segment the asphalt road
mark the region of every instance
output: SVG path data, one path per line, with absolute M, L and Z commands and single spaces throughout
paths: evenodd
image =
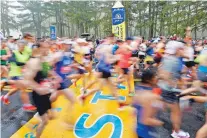
M 9 105 L 1 105 L 1 138 L 8 138 L 14 133 L 21 127 L 21 122 L 23 121 L 27 121 L 35 114 L 33 113 L 27 113 L 22 110 L 21 105 L 21 101 L 20 101 L 18 93 L 17 93 L 10 97 L 11 104 Z M 191 138 L 195 138 L 196 131 L 202 126 L 205 120 L 204 115 L 205 115 L 204 108 L 202 104 L 195 103 L 194 102 L 192 111 L 184 112 L 183 115 L 182 126 L 181 128 L 186 131 L 190 133 L 191 137 Z M 158 116 L 161 120 L 165 122 L 164 126 L 159 128 L 158 129 L 159 134 L 160 138 L 170 138 L 172 127 L 170 119 L 170 115 L 169 111 L 161 111 L 158 115 Z M 1 93 L 4 94 L 4 93 L 5 92 Z

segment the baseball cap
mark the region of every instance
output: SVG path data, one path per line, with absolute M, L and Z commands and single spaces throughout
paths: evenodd
M 125 42 L 123 40 L 119 39 L 115 42 L 120 43 Z
M 133 40 L 133 38 L 131 37 L 127 37 L 126 40 Z
M 62 44 L 73 44 L 73 42 L 71 40 L 67 39 L 63 41 L 62 40 Z
M 182 42 L 174 41 L 170 41 L 166 44 L 166 48 L 165 53 L 170 54 L 175 54 L 177 49 L 184 48 L 184 44 Z

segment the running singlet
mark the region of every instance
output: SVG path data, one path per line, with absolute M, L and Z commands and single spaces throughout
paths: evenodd
M 111 67 L 112 68 L 111 64 L 107 64 L 105 61 L 105 56 L 106 55 L 102 54 L 98 64 L 97 63 L 97 67 L 100 72 L 104 71 L 105 72 L 110 72 Z
M 30 56 L 26 50 L 22 51 L 24 52 L 14 51 L 13 50 L 13 54 L 9 61 L 10 63 L 10 67 L 9 76 L 13 77 L 14 76 L 22 76 L 22 66 L 29 60 Z
M 41 117 L 43 115 L 50 109 L 51 109 L 50 94 L 43 95 L 39 95 L 37 92 L 33 91 L 32 94 L 32 96 L 34 103 L 37 108 L 37 111 Z M 42 66 L 42 70 L 37 72 L 37 73 L 34 79 L 37 83 L 42 84 L 45 80 L 46 79 L 48 78 L 48 74 L 51 69 L 51 67 L 48 62 L 43 62 L 41 66 Z
M 138 112 L 137 113 L 137 127 L 136 131 L 139 137 L 146 138 L 155 138 L 157 137 L 157 133 L 154 127 L 146 125 L 142 123 L 143 113 L 143 107 L 139 105 L 136 104 L 132 106 L 135 108 L 136 108 Z M 142 90 L 152 90 L 152 88 L 151 87 L 141 86 L 137 86 L 136 89 L 141 91 Z
M 71 65 L 72 61 L 72 59 L 71 58 L 67 56 L 63 56 L 61 60 L 60 61 L 56 63 L 56 70 L 55 68 L 57 75 L 58 73 L 59 77 L 60 75 L 63 80 L 67 78 L 66 77 L 71 73 L 71 67 L 68 66 Z
M 0 55 L 1 53 L 0 57 L 1 56 L 7 55 L 7 53 L 6 49 L 1 49 Z M 1 58 L 1 65 L 6 65 L 7 63 L 7 61 L 6 60 L 2 60 Z
M 117 54 L 120 54 L 121 56 L 121 58 L 118 62 L 118 66 L 121 68 L 129 68 L 131 64 L 130 65 L 129 61 L 132 55 L 132 52 L 131 51 L 119 50 L 118 49 Z

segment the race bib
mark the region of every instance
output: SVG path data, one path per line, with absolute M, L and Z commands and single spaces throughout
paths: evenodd
M 45 80 L 41 82 L 40 81 L 40 85 L 44 87 L 52 87 L 51 83 L 47 80 Z
M 63 66 L 65 67 L 61 67 L 61 73 L 66 74 L 70 72 L 71 72 L 71 67 L 67 66 Z

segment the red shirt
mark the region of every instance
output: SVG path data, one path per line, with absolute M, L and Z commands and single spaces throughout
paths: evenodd
M 132 52 L 125 49 L 120 48 L 120 49 L 117 50 L 116 54 L 122 55 L 121 56 L 121 58 L 118 62 L 118 66 L 121 68 L 129 68 L 131 64 L 130 65 L 129 61 L 132 55 Z

